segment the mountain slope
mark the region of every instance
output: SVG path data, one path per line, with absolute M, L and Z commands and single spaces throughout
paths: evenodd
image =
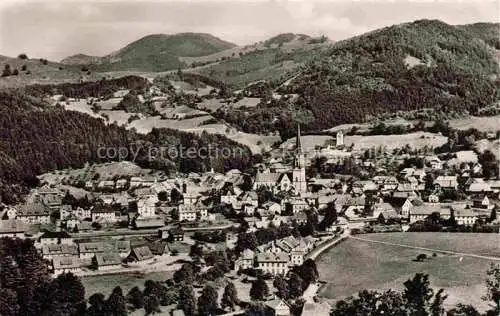
M 86 71 L 82 71 L 81 66 L 71 65 L 67 65 L 42 59 L 36 59 L 32 58 L 28 59 L 24 59 L 4 56 L 0 56 L 0 72 L 8 65 L 12 71 L 17 70 L 18 74 L 5 77 L 0 77 L 0 89 L 5 88 L 15 88 L 33 84 L 54 84 L 66 82 L 77 82 L 82 79 L 85 80 L 98 80 L 102 78 L 102 75 Z
M 469 32 L 474 35 L 474 36 L 483 40 L 488 44 L 500 51 L 500 23 L 475 23 L 473 24 L 456 26 L 463 29 Z
M 61 60 L 61 64 L 70 65 L 84 65 L 100 63 L 101 61 L 101 57 L 96 56 L 92 56 L 84 54 L 77 54 L 65 58 Z
M 90 68 L 94 71 L 137 71 L 156 72 L 170 70 L 184 67 L 186 65 L 179 59 L 182 57 L 196 57 L 208 55 L 235 47 L 236 45 L 222 40 L 209 34 L 201 33 L 181 33 L 172 35 L 159 34 L 149 35 L 131 43 L 121 49 L 106 56 L 100 58 L 84 55 L 78 55 L 66 58 L 63 62 L 80 64 L 84 63 L 91 64 Z
M 477 113 L 478 109 L 489 106 L 500 99 L 500 83 L 498 79 L 499 69 L 494 50 L 473 32 L 435 20 L 422 20 L 381 29 L 334 44 L 329 49 L 304 65 L 297 76 L 286 85 L 280 87 L 281 93 L 295 93 L 300 96 L 295 103 L 276 101 L 251 109 L 219 113 L 219 117 L 239 126 L 245 131 L 250 128 L 255 132 L 267 132 L 277 129 L 285 132 L 292 125 L 292 114 L 310 130 L 320 130 L 344 123 L 362 122 L 384 113 L 432 108 L 437 113 L 448 114 L 453 112 L 466 113 Z

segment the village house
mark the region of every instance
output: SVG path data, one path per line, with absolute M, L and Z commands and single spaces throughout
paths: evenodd
M 382 202 L 383 203 L 378 203 L 374 205 L 374 209 L 373 216 L 375 218 L 377 218 L 382 215 L 383 216 L 385 220 L 392 219 L 398 219 L 400 218 L 400 214 L 394 209 L 392 205 L 388 203 Z
M 474 225 L 478 218 L 478 217 L 472 210 L 468 208 L 464 205 L 460 204 L 461 205 L 452 205 L 451 207 L 451 211 L 452 211 L 457 224 L 459 225 L 463 225 L 470 226 Z
M 444 207 L 439 204 L 422 203 L 424 204 L 418 206 L 414 206 L 410 211 L 410 224 L 415 222 L 424 220 L 433 213 L 439 213 L 441 218 L 446 219 L 450 217 L 450 207 Z
M 118 179 L 115 184 L 116 189 L 122 189 L 126 188 L 126 187 L 128 183 L 127 179 Z
M 41 245 L 54 244 L 69 244 L 67 245 L 73 244 L 73 240 L 72 236 L 68 233 L 63 231 L 56 232 L 50 231 L 45 231 L 38 239 Z
M 33 204 L 28 204 L 18 207 L 18 210 L 16 219 L 20 220 L 28 224 L 50 224 L 50 209 L 45 205 L 41 203 L 35 203 Z
M 458 180 L 456 175 L 454 176 L 439 176 L 435 179 L 434 184 L 436 188 L 439 188 L 443 190 L 456 190 L 458 187 Z
M 115 242 L 113 252 L 117 253 L 121 258 L 126 258 L 130 253 L 131 248 L 130 241 L 128 240 L 120 240 Z
M 280 299 L 273 299 L 275 300 L 268 301 L 264 304 L 270 309 L 272 316 L 287 316 L 291 315 L 289 305 L 284 300 Z
M 280 274 L 285 275 L 288 271 L 288 266 L 289 258 L 288 254 L 284 253 L 258 253 L 256 256 L 257 267 L 264 273 L 269 274 L 276 275 Z
M 145 187 L 149 187 L 153 185 L 153 184 L 157 182 L 157 179 L 153 177 L 131 177 L 130 182 L 130 188 Z
M 474 181 L 469 185 L 466 192 L 474 198 L 487 196 L 491 196 L 493 192 L 493 190 L 488 183 L 484 182 L 484 180 L 482 179 L 474 179 Z
M 169 230 L 169 236 L 172 240 L 177 241 L 183 241 L 184 239 L 184 230 L 180 227 L 175 227 Z
M 389 204 L 393 206 L 396 211 L 401 217 L 405 219 L 409 219 L 409 217 L 410 211 L 413 206 L 411 199 L 407 198 L 403 199 L 392 199 Z
M 100 181 L 97 186 L 97 189 L 102 190 L 110 190 L 115 188 L 115 182 L 110 180 L 102 180 L 104 181 Z
M 45 186 L 40 189 L 36 191 L 33 197 L 33 203 L 42 203 L 51 210 L 57 210 L 61 207 L 63 195 L 61 191 L 56 189 L 50 188 Z
M 427 156 L 426 158 L 425 156 L 425 161 L 426 165 L 430 166 L 431 169 L 436 170 L 442 170 L 443 168 L 443 162 L 436 156 Z
M 80 259 L 91 259 L 97 254 L 102 253 L 109 252 L 111 247 L 107 246 L 104 242 L 83 242 L 85 243 L 80 243 L 78 244 L 79 254 Z
M 233 204 L 237 201 L 239 193 L 240 195 L 241 193 L 238 188 L 237 190 L 235 187 L 235 189 L 227 190 L 224 195 L 223 193 L 220 198 L 221 199 L 221 203 L 228 204 Z
M 125 260 L 127 261 L 125 262 L 151 262 L 154 258 L 154 256 L 148 246 L 141 246 L 137 247 L 133 247 L 129 255 Z
M 92 222 L 110 223 L 114 223 L 118 221 L 115 209 L 110 206 L 106 205 L 98 204 L 93 207 L 91 211 L 91 216 Z
M 208 216 L 208 208 L 203 206 L 202 203 L 197 203 L 196 205 L 192 204 L 179 204 L 178 208 L 179 214 L 179 221 L 191 221 L 204 220 L 209 217 Z
M 82 269 L 81 268 L 81 262 L 80 258 L 79 258 L 75 256 L 71 257 L 54 257 L 52 261 L 52 265 L 54 277 L 64 273 L 71 273 L 76 274 L 81 273 Z
M 44 244 L 42 247 L 42 257 L 45 259 L 50 260 L 56 257 L 69 257 L 78 256 L 78 248 L 76 245 L 72 244 Z
M 25 237 L 25 233 L 27 229 L 27 225 L 24 221 L 13 219 L 10 219 L 6 220 L 0 220 L 0 238 L 2 237 L 19 238 L 23 238 Z
M 78 207 L 73 213 L 76 217 L 80 219 L 80 220 L 91 219 L 91 210 L 89 209 L 84 209 L 80 207 Z
M 254 266 L 255 253 L 251 250 L 249 249 L 245 249 L 235 263 L 235 270 L 237 271 L 249 269 L 253 268 Z
M 474 209 L 483 210 L 491 210 L 493 209 L 495 205 L 494 204 L 490 202 L 490 200 L 487 195 L 478 196 L 472 199 L 472 206 Z
M 114 253 L 99 253 L 101 254 L 96 254 L 95 259 L 95 265 L 97 266 L 97 270 L 100 271 L 113 270 L 120 269 L 122 266 L 122 259 L 118 254 Z
M 275 192 L 278 181 L 279 180 L 281 175 L 280 173 L 274 173 L 269 171 L 271 170 L 267 170 L 263 172 L 257 172 L 253 186 L 253 190 L 258 190 L 258 189 L 263 187 Z
M 309 207 L 309 206 L 305 200 L 300 198 L 291 198 L 288 203 L 290 206 L 293 214 L 295 214 L 295 215 L 300 213 Z M 285 209 L 287 209 L 286 207 L 285 205 Z

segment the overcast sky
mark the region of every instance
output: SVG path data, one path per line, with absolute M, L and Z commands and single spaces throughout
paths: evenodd
M 241 45 L 253 43 L 283 32 L 303 33 L 314 36 L 324 34 L 334 40 L 342 39 L 384 26 L 425 18 L 442 20 L 450 24 L 462 24 L 478 22 L 499 22 L 500 0 L 294 0 L 175 0 L 171 1 L 139 0 L 132 1 L 50 0 L 42 1 L 0 0 L 0 55 L 16 56 L 23 51 L 31 57 L 43 57 L 56 60 L 78 53 L 103 56 L 143 36 L 155 33 L 204 32 Z

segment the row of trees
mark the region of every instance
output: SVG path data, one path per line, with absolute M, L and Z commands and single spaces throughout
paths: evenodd
M 418 273 L 411 279 L 404 282 L 404 288 L 402 292 L 396 291 L 391 289 L 384 292 L 365 290 L 359 292 L 357 296 L 338 301 L 333 307 L 330 315 L 335 316 L 344 316 L 348 315 L 357 316 L 373 315 L 428 316 L 437 316 L 446 314 L 452 316 L 459 316 L 463 315 L 472 316 L 495 316 L 500 314 L 500 266 L 494 266 L 493 264 L 487 272 L 488 277 L 486 281 L 487 294 L 482 298 L 486 301 L 493 303 L 493 307 L 484 314 L 482 314 L 471 305 L 459 304 L 450 310 L 446 311 L 443 305 L 448 296 L 445 293 L 443 289 L 436 291 L 430 286 L 429 275 Z

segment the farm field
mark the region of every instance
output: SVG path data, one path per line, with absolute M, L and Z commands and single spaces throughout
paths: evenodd
M 447 137 L 437 134 L 425 132 L 418 132 L 399 135 L 385 135 L 363 136 L 359 135 L 347 136 L 344 137 L 344 141 L 346 146 L 354 145 L 354 150 L 359 150 L 372 148 L 375 146 L 384 146 L 388 149 L 402 148 L 406 145 L 410 145 L 413 148 L 423 148 L 424 146 L 433 147 L 439 147 L 447 142 Z
M 470 128 L 474 128 L 482 132 L 488 132 L 490 131 L 495 132 L 500 130 L 500 116 L 493 116 L 489 117 L 473 117 L 460 119 L 456 119 L 450 120 L 450 126 L 457 129 L 466 130 Z
M 487 309 L 489 305 L 480 298 L 485 294 L 484 281 L 486 277 L 486 272 L 490 264 L 498 261 L 488 260 L 464 256 L 460 261 L 460 256 L 456 255 L 437 253 L 437 257 L 432 257 L 432 252 L 352 239 L 349 239 L 322 254 L 317 260 L 320 279 L 328 283 L 320 289 L 319 296 L 332 302 L 355 294 L 362 289 L 384 290 L 391 289 L 402 290 L 404 282 L 419 273 L 429 273 L 431 285 L 436 289 L 444 288 L 449 297 L 445 302 L 446 308 L 451 308 L 458 303 L 471 304 L 481 310 Z M 499 238 L 498 234 L 453 234 L 431 233 L 387 233 L 379 234 L 362 235 L 362 238 L 421 247 L 500 257 Z M 424 253 L 431 258 L 423 262 L 416 262 L 412 260 L 420 253 Z
M 102 293 L 107 297 L 116 286 L 120 286 L 125 294 L 136 285 L 142 290 L 144 286 L 144 282 L 147 280 L 164 281 L 172 277 L 173 272 L 169 271 L 163 272 L 153 272 L 145 274 L 132 273 L 105 275 L 81 277 L 82 282 L 85 288 L 85 293 L 87 298 L 96 293 Z

